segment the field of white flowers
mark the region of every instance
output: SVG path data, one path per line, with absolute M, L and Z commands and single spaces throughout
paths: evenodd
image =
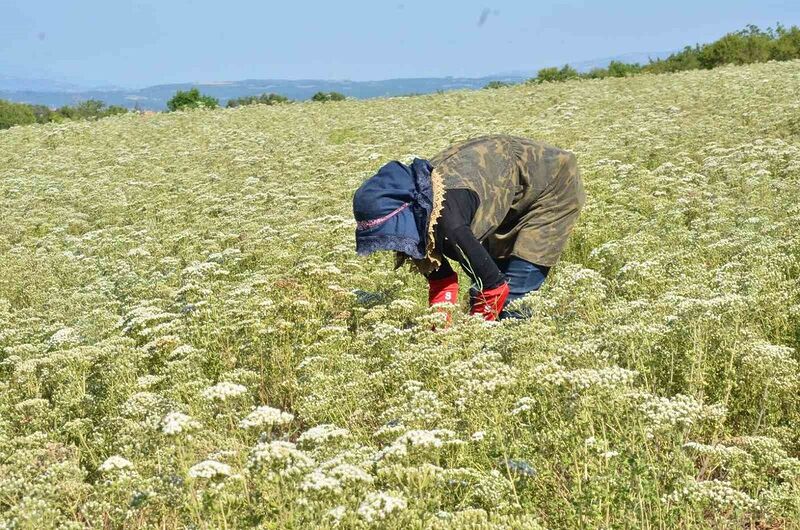
M 800 509 L 800 61 L 667 75 L 576 82 L 392 99 L 123 116 L 90 122 L 21 127 L 0 132 L 0 528 L 611 528 L 799 528 Z M 408 271 L 391 271 L 392 256 L 355 257 L 350 201 L 355 187 L 386 161 L 431 156 L 455 141 L 497 131 L 544 140 L 577 153 L 589 199 L 568 248 L 541 291 L 525 299 L 533 319 L 489 324 L 457 313 L 452 327 L 432 332 L 424 279 Z

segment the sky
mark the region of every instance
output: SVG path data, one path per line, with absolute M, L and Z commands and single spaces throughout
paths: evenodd
M 129 88 L 177 82 L 207 82 L 248 79 L 335 79 L 368 80 L 404 77 L 485 76 L 637 52 L 661 52 L 681 49 L 685 45 L 708 42 L 751 23 L 761 27 L 800 24 L 800 0 L 671 0 L 667 2 L 640 0 L 581 1 L 577 0 L 455 0 L 288 1 L 88 0 L 0 0 L 0 75 L 15 77 L 44 77 L 85 85 L 108 84 Z

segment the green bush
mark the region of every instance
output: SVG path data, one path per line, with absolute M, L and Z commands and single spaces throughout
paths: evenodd
M 641 72 L 642 68 L 638 63 L 625 63 L 618 61 L 611 61 L 607 69 L 608 76 L 613 77 L 626 77 Z
M 611 61 L 607 68 L 594 68 L 587 73 L 578 74 L 580 78 L 591 79 L 602 79 L 608 77 L 625 77 L 637 74 L 641 72 L 642 66 L 637 63 L 625 63 L 618 61 Z
M 215 108 L 219 106 L 218 100 L 210 96 L 201 94 L 197 88 L 193 88 L 188 91 L 179 91 L 167 102 L 167 106 L 170 111 L 174 111 L 193 108 Z
M 558 81 L 558 67 L 547 67 L 539 70 L 536 77 L 531 79 L 531 81 L 536 82 L 554 81 Z
M 653 73 L 665 73 L 703 68 L 708 69 L 727 64 L 748 64 L 773 60 L 790 60 L 800 58 L 800 28 L 793 26 L 788 29 L 778 23 L 776 30 L 762 30 L 752 25 L 741 31 L 730 33 L 711 43 L 687 48 L 662 60 L 654 61 L 643 67 L 643 71 Z
M 576 78 L 595 79 L 609 77 L 625 77 L 644 72 L 658 74 L 700 69 L 708 69 L 727 64 L 746 64 L 776 60 L 800 59 L 800 28 L 793 26 L 788 29 L 778 23 L 775 30 L 769 28 L 762 30 L 752 24 L 743 30 L 727 34 L 712 43 L 685 47 L 682 51 L 675 53 L 664 59 L 652 60 L 646 65 L 613 61 L 605 68 L 595 68 L 588 72 L 580 74 L 568 65 L 561 68 L 551 67 L 541 69 L 530 82 L 561 81 Z
M 546 82 L 565 81 L 569 79 L 574 79 L 580 76 L 578 72 L 569 65 L 565 65 L 561 68 L 553 67 L 544 68 L 539 70 L 536 77 L 532 81 L 541 83 L 542 82 Z
M 771 58 L 775 60 L 788 60 L 800 58 L 800 28 L 793 26 L 788 30 L 779 24 L 776 30 L 777 37 L 773 44 L 771 52 Z
M 698 60 L 702 68 L 709 69 L 726 64 L 748 64 L 758 62 L 764 62 L 770 59 L 773 38 L 769 33 L 763 32 L 753 25 L 746 30 L 728 34 L 712 43 L 702 46 L 698 55 Z
M 22 125 L 31 124 L 36 122 L 36 116 L 29 105 L 10 102 L 11 101 L 0 100 L 0 129 L 6 129 L 16 125 Z
M 689 46 L 685 47 L 683 51 L 671 55 L 665 59 L 661 59 L 651 62 L 642 69 L 649 73 L 672 73 L 682 71 L 699 69 L 701 67 L 698 58 L 700 48 L 699 45 L 693 48 Z
M 609 73 L 607 69 L 597 67 L 592 69 L 587 73 L 581 75 L 581 77 L 591 79 L 602 79 L 608 77 Z
M 328 92 L 328 93 L 320 91 L 314 94 L 311 99 L 313 101 L 322 102 L 337 101 L 341 101 L 347 99 L 343 94 L 336 92 Z
M 113 115 L 123 114 L 129 111 L 125 108 L 120 106 L 107 106 L 104 102 L 94 99 L 90 99 L 79 103 L 74 106 L 62 106 L 54 112 L 61 117 L 71 119 L 97 119 Z M 47 116 L 50 121 L 56 121 L 50 112 Z
M 483 88 L 486 89 L 495 89 L 507 87 L 512 85 L 511 83 L 500 81 L 491 81 Z
M 129 109 L 119 106 L 108 106 L 100 100 L 90 99 L 71 106 L 65 105 L 55 110 L 51 109 L 44 105 L 34 105 L 22 103 L 16 103 L 0 100 L 0 128 L 7 128 L 13 125 L 21 125 L 35 123 L 61 122 L 65 120 L 75 120 L 98 119 L 114 115 L 127 113 Z
M 262 104 L 271 105 L 290 102 L 291 100 L 288 98 L 279 94 L 273 93 L 265 93 L 258 96 L 245 96 L 229 100 L 226 105 L 229 108 L 233 108 L 246 105 L 257 104 Z
M 46 123 L 52 121 L 53 117 L 53 111 L 45 105 L 29 105 L 30 110 L 32 111 L 35 116 L 37 123 Z

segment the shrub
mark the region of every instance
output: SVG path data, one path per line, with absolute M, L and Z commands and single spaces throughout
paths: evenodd
M 36 116 L 28 105 L 10 102 L 11 101 L 0 100 L 0 129 L 4 129 L 9 128 L 15 125 L 21 125 L 36 123 Z
M 770 59 L 770 50 L 773 39 L 769 33 L 764 32 L 753 26 L 749 26 L 748 29 L 726 35 L 714 42 L 701 47 L 697 58 L 701 67 L 709 69 L 726 64 L 748 64 L 756 62 L 764 62 Z
M 539 70 L 536 77 L 530 80 L 534 82 L 555 81 L 559 80 L 558 79 L 558 67 L 547 67 Z
M 699 46 L 692 47 L 688 46 L 678 53 L 670 55 L 667 59 L 652 61 L 644 67 L 644 72 L 655 73 L 671 73 L 681 71 L 700 69 L 700 64 L 698 60 Z
M 104 102 L 94 99 L 90 99 L 79 103 L 74 106 L 62 106 L 54 112 L 61 117 L 72 119 L 97 119 L 113 115 L 122 114 L 128 112 L 126 108 L 119 106 L 107 106 Z M 52 122 L 55 117 L 51 114 L 47 116 Z
M 771 59 L 778 60 L 788 60 L 800 58 L 800 28 L 794 26 L 788 30 L 779 24 L 776 30 L 777 37 L 773 44 L 771 51 Z
M 312 101 L 324 102 L 335 101 L 341 101 L 346 99 L 346 96 L 340 93 L 336 92 L 328 92 L 328 93 L 319 91 L 312 96 Z
M 262 104 L 271 105 L 289 102 L 292 100 L 284 96 L 274 93 L 264 93 L 259 96 L 251 95 L 229 100 L 226 105 L 229 108 L 234 108 L 240 106 L 255 104 Z
M 583 74 L 582 77 L 590 79 L 602 79 L 608 77 L 609 73 L 607 69 L 597 67 L 592 69 L 587 73 Z
M 752 24 L 743 30 L 727 34 L 714 42 L 693 47 L 686 46 L 681 52 L 671 55 L 667 59 L 654 61 L 643 67 L 643 71 L 654 73 L 665 73 L 703 68 L 708 69 L 727 64 L 746 64 L 776 60 L 788 60 L 800 58 L 800 28 L 793 26 L 787 29 L 779 23 L 775 29 L 762 30 Z
M 507 82 L 499 81 L 491 81 L 483 88 L 486 89 L 495 89 L 507 87 L 512 86 L 512 84 Z
M 188 91 L 178 91 L 174 97 L 167 102 L 167 106 L 170 111 L 174 111 L 192 108 L 216 108 L 219 104 L 218 100 L 210 96 L 201 94 L 197 88 L 193 88 Z
M 579 77 L 591 79 L 610 77 L 625 77 L 643 72 L 657 74 L 700 69 L 708 69 L 727 64 L 746 64 L 762 62 L 770 60 L 790 60 L 800 58 L 800 28 L 793 26 L 787 29 L 779 23 L 775 29 L 762 30 L 752 24 L 743 30 L 727 34 L 712 43 L 685 47 L 682 51 L 672 54 L 665 59 L 652 60 L 646 65 L 616 61 L 611 61 L 607 68 L 595 68 L 588 72 L 580 74 L 566 64 L 563 68 L 551 67 L 541 69 L 530 82 L 563 81 Z
M 574 79 L 579 77 L 578 73 L 575 69 L 568 65 L 564 65 L 562 68 L 552 67 L 544 68 L 539 70 L 536 77 L 533 81 L 541 83 L 542 82 L 547 82 L 564 81 L 570 79 Z
M 104 102 L 94 99 L 89 99 L 73 106 L 65 105 L 55 110 L 51 109 L 44 105 L 34 105 L 22 103 L 16 103 L 0 100 L 0 128 L 7 128 L 13 125 L 19 125 L 35 123 L 61 122 L 65 120 L 74 120 L 97 119 L 128 112 L 127 108 L 120 106 L 107 106 Z
M 45 105 L 29 105 L 29 107 L 35 116 L 37 123 L 46 123 L 52 121 L 53 117 L 53 111 Z
M 642 68 L 638 63 L 625 63 L 618 61 L 611 61 L 607 70 L 609 77 L 625 77 L 639 73 Z

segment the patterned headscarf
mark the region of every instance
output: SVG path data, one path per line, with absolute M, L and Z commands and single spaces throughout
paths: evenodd
M 393 250 L 418 260 L 424 259 L 428 248 L 429 230 L 429 223 L 434 207 L 434 199 L 431 178 L 432 167 L 427 160 L 415 158 L 410 166 L 394 161 L 388 163 L 359 187 L 353 198 L 353 211 L 356 222 L 356 252 L 361 255 L 366 255 L 379 250 Z

